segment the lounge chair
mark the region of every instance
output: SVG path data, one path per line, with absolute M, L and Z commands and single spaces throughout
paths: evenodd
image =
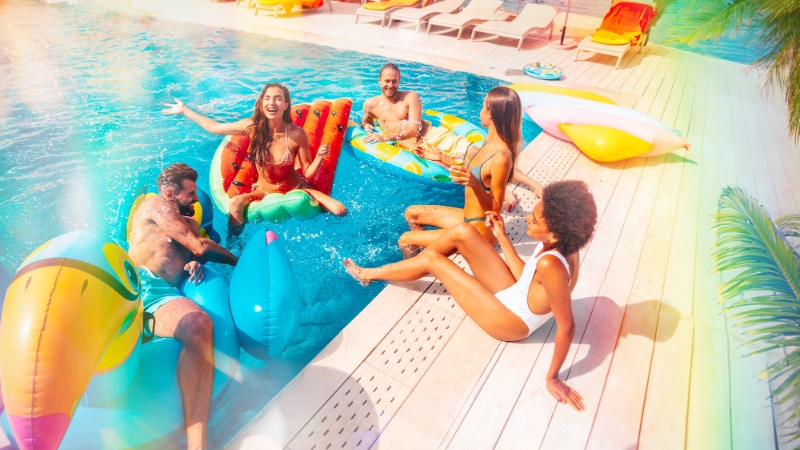
M 526 36 L 531 33 L 550 31 L 549 39 L 553 38 L 554 20 L 560 8 L 537 4 L 527 4 L 519 15 L 512 22 L 498 21 L 493 21 L 485 22 L 476 26 L 472 31 L 471 40 L 474 40 L 476 33 L 486 33 L 499 36 L 519 39 L 517 50 L 520 50 L 522 44 Z
M 604 17 L 603 22 L 594 35 L 585 37 L 578 45 L 576 52 L 575 59 L 577 61 L 581 51 L 614 56 L 618 57 L 614 69 L 619 67 L 622 58 L 634 47 L 639 47 L 639 43 L 645 46 L 649 38 L 649 27 L 651 20 L 655 17 L 656 12 L 653 4 L 640 2 L 627 1 L 615 3 Z
M 397 21 L 416 22 L 416 32 L 418 32 L 422 24 L 438 14 L 450 14 L 456 12 L 463 4 L 465 0 L 443 0 L 421 8 L 403 8 L 392 13 L 389 17 L 389 21 L 386 27 L 391 27 L 393 21 Z
M 257 15 L 260 10 L 272 12 L 274 18 L 277 18 L 279 13 L 289 13 L 293 9 L 291 4 L 294 4 L 298 9 L 311 4 L 317 4 L 320 6 L 309 6 L 315 9 L 321 7 L 323 3 L 328 3 L 329 11 L 332 12 L 332 8 L 330 0 L 267 0 L 255 0 L 254 3 L 255 8 L 254 15 Z M 289 10 L 286 9 L 286 4 L 290 4 Z
M 429 34 L 432 26 L 441 26 L 450 29 L 458 29 L 457 39 L 460 39 L 464 29 L 487 21 L 504 19 L 507 15 L 501 8 L 503 3 L 503 0 L 473 0 L 461 11 L 455 14 L 442 14 L 432 17 L 428 22 L 428 26 L 427 33 Z
M 356 10 L 355 23 L 358 23 L 359 17 L 368 17 L 374 20 L 380 19 L 383 27 L 384 23 L 394 12 L 404 8 L 415 8 L 420 5 L 421 0 L 389 0 L 387 1 L 368 1 L 361 7 Z

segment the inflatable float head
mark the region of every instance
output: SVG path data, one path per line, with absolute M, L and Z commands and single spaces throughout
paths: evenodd
M 298 327 L 302 306 L 297 281 L 286 252 L 275 233 L 269 230 L 264 233 L 258 232 L 251 238 L 241 256 L 232 276 L 230 295 L 231 312 L 237 329 L 241 346 L 253 357 L 263 360 L 278 358 L 291 343 Z
M 142 324 L 142 309 L 139 295 L 140 283 L 137 271 L 126 252 L 118 245 L 101 238 L 93 232 L 80 231 L 65 234 L 46 243 L 32 253 L 23 263 L 12 280 L 7 292 L 0 327 L 0 383 L 6 414 L 16 445 L 21 449 L 56 449 L 63 439 L 79 401 L 94 375 L 110 372 L 126 363 L 138 347 Z

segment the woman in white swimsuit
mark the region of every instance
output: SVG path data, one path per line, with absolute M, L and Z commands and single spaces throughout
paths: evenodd
M 440 239 L 446 239 L 466 259 L 475 277 L 471 276 L 442 254 L 431 248 L 410 259 L 376 268 L 361 268 L 348 258 L 343 262 L 348 273 L 364 285 L 374 280 L 409 281 L 431 274 L 438 278 L 468 315 L 491 336 L 499 340 L 514 341 L 524 339 L 551 317 L 555 317 L 557 328 L 553 360 L 547 375 L 546 388 L 559 402 L 568 403 L 579 410 L 583 410 L 582 397 L 558 379 L 558 374 L 567 354 L 575 332 L 571 303 L 571 292 L 577 283 L 579 266 L 578 251 L 591 239 L 597 219 L 595 202 L 585 183 L 578 181 L 560 181 L 545 187 L 542 193 L 542 199 L 526 219 L 528 225 L 527 234 L 539 243 L 531 258 L 525 264 L 518 255 L 506 234 L 502 217 L 495 211 L 487 211 L 487 221 L 505 256 L 506 262 L 475 228 L 465 223 L 449 228 Z

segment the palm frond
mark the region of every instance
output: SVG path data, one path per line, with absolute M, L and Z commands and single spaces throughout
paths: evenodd
M 800 345 L 800 261 L 797 254 L 785 238 L 787 233 L 800 232 L 800 216 L 784 216 L 779 219 L 779 225 L 774 224 L 765 209 L 740 188 L 724 188 L 719 201 L 719 211 L 714 216 L 713 228 L 718 237 L 712 254 L 712 269 L 716 271 L 735 271 L 731 279 L 717 288 L 718 301 L 725 306 L 724 310 L 736 324 L 746 330 L 745 334 L 751 337 L 744 345 L 757 345 L 751 355 L 779 349 L 796 349 L 783 358 L 767 367 L 763 373 L 778 386 L 771 392 L 777 404 L 783 404 L 800 397 L 800 350 L 796 350 Z M 791 412 L 791 418 L 800 417 L 800 405 Z M 800 439 L 800 431 L 790 439 Z
M 775 220 L 775 225 L 779 227 L 780 231 L 787 237 L 796 237 L 800 238 L 800 215 L 792 214 L 782 216 Z
M 785 99 L 789 108 L 788 126 L 796 142 L 800 142 L 800 57 L 800 29 L 797 25 L 800 21 L 800 0 L 692 0 L 678 13 L 681 20 L 669 32 L 672 40 L 692 45 L 700 41 L 749 35 L 748 44 L 760 50 L 761 55 L 751 67 L 766 67 L 765 87 L 784 89 Z
M 692 45 L 704 40 L 716 40 L 722 38 L 732 38 L 737 36 L 751 24 L 759 11 L 757 0 L 691 0 L 682 10 L 680 16 L 682 20 L 674 25 L 670 32 L 671 40 Z

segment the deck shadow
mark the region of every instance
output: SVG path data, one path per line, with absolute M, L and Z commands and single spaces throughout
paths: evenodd
M 630 303 L 625 307 L 621 307 L 613 300 L 605 296 L 581 298 L 573 301 L 573 311 L 576 317 L 590 316 L 580 346 L 588 346 L 586 356 L 569 366 L 564 366 L 560 375 L 563 379 L 576 377 L 590 372 L 599 367 L 616 348 L 620 340 L 631 335 L 644 337 L 652 341 L 665 342 L 673 337 L 681 316 L 675 308 L 658 300 L 648 300 Z M 605 325 L 618 328 L 613 332 L 589 333 L 589 329 Z M 588 336 L 617 336 L 613 341 L 606 339 L 593 342 Z M 601 324 L 592 322 L 600 319 L 619 318 Z M 555 331 L 551 331 L 548 341 L 552 341 Z

